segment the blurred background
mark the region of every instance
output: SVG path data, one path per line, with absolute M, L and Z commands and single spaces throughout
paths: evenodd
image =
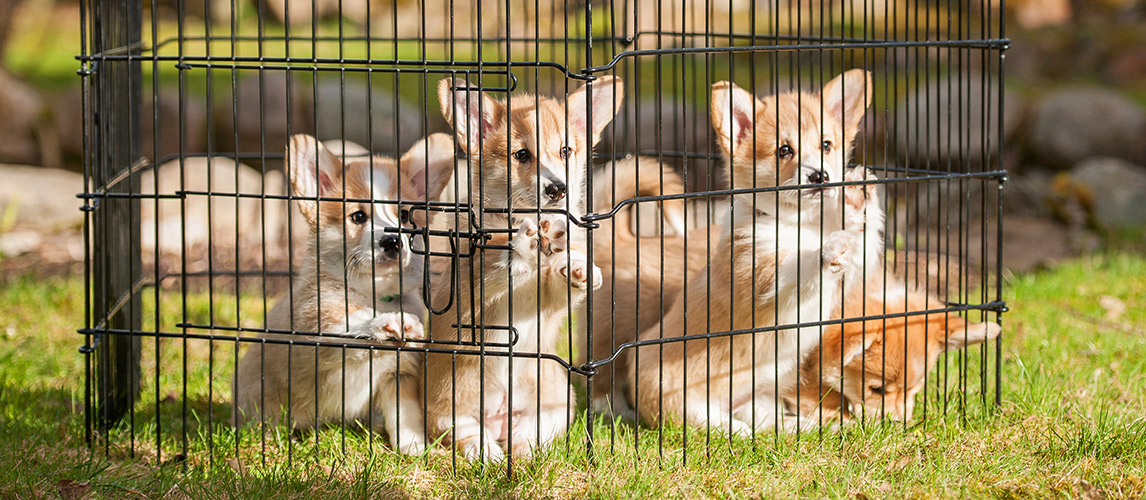
M 1146 45 L 1146 3 L 1142 0 L 1009 0 L 1005 36 L 1013 41 L 1005 59 L 1005 149 L 1000 162 L 1012 174 L 1005 187 L 1004 266 L 1014 272 L 1038 268 L 1109 245 L 1137 247 L 1146 225 Z M 163 70 L 143 62 L 142 153 L 156 165 L 178 159 L 180 150 L 230 156 L 240 161 L 203 164 L 232 185 L 257 183 L 264 192 L 282 190 L 281 149 L 289 133 L 310 132 L 324 139 L 342 137 L 389 155 L 403 150 L 424 134 L 447 129 L 427 88 L 357 73 L 236 72 L 221 66 L 191 75 Z M 84 141 L 80 70 L 81 14 L 76 1 L 0 0 L 0 275 L 75 273 L 83 260 L 82 215 L 76 193 L 83 191 Z M 499 2 L 479 13 L 470 2 L 385 0 L 154 0 L 145 2 L 143 40 L 158 55 L 194 54 L 202 61 L 214 56 L 359 58 L 475 58 L 475 47 L 448 43 L 450 37 L 531 37 L 584 36 L 584 2 L 526 3 L 519 9 L 503 9 Z M 827 3 L 856 20 L 862 7 L 869 29 L 914 33 L 913 39 L 999 37 L 993 11 L 976 8 L 975 2 L 871 0 Z M 638 2 L 626 14 L 595 25 L 594 31 L 623 27 L 628 33 L 660 29 L 695 33 L 696 40 L 642 36 L 623 47 L 604 48 L 597 65 L 619 51 L 680 45 L 745 43 L 707 40 L 695 26 L 693 0 L 665 0 L 660 7 L 671 15 L 655 15 L 654 2 Z M 895 155 L 939 165 L 959 152 L 932 144 L 945 132 L 937 127 L 925 141 L 897 137 L 880 123 L 894 119 L 872 119 L 858 159 L 879 158 L 892 143 Z M 665 123 L 666 134 L 682 134 L 688 151 L 704 151 L 707 125 L 701 95 L 699 111 L 664 111 L 688 99 L 633 106 L 616 121 L 631 128 L 654 112 L 658 121 L 676 116 L 691 118 Z M 922 85 L 893 85 L 872 107 L 899 112 L 913 102 L 930 103 L 913 113 L 944 113 L 955 98 L 940 69 Z M 719 2 L 706 15 L 725 31 L 750 32 L 751 9 L 775 7 L 743 0 Z M 562 61 L 575 73 L 585 59 L 575 44 L 537 46 L 523 42 L 513 49 L 523 58 Z M 959 103 L 995 95 L 995 76 L 981 80 L 959 73 Z M 947 16 L 897 14 L 910 11 L 936 12 L 957 7 L 983 22 L 964 26 L 933 26 Z M 563 72 L 527 68 L 538 76 L 524 80 L 526 90 L 562 87 Z M 781 31 L 816 25 L 816 15 L 799 16 L 801 3 L 785 5 Z M 642 144 L 603 144 L 606 151 L 656 150 L 657 141 L 680 139 L 648 133 Z M 249 40 L 313 35 L 317 42 L 254 43 Z M 966 127 L 998 126 L 973 114 L 966 118 Z M 978 157 L 984 144 L 971 140 L 962 153 Z M 376 44 L 365 37 L 410 39 L 407 43 Z M 164 252 L 155 243 L 144 234 L 144 252 Z M 858 33 L 859 26 L 834 26 L 839 33 Z M 982 136 L 982 130 L 967 130 L 966 137 Z M 756 89 L 768 92 L 767 78 Z

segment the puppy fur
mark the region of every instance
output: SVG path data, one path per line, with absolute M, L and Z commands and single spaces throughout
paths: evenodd
M 997 323 L 972 323 L 953 313 L 928 314 L 850 322 L 826 327 L 822 345 L 811 351 L 801 366 L 799 413 L 817 420 L 847 419 L 857 416 L 866 419 L 888 418 L 907 421 L 912 418 L 916 394 L 925 386 L 926 378 L 942 354 L 993 339 L 1002 332 Z M 890 280 L 885 288 L 882 275 L 869 280 L 869 286 L 850 290 L 845 301 L 844 318 L 926 311 L 946 307 L 942 301 L 919 288 L 910 288 L 896 280 Z
M 288 296 L 280 300 L 268 314 L 267 329 L 321 333 L 325 335 L 262 333 L 260 338 L 397 346 L 424 337 L 422 287 L 423 259 L 411 250 L 411 237 L 385 232 L 384 228 L 424 226 L 427 212 L 391 203 L 344 202 L 317 198 L 426 201 L 437 199 L 453 167 L 453 141 L 447 134 L 435 134 L 414 145 L 400 160 L 382 157 L 349 159 L 344 163 L 313 137 L 299 134 L 291 138 L 287 155 L 292 187 L 299 209 L 311 229 L 310 245 Z M 420 386 L 423 357 L 419 352 L 252 343 L 238 364 L 233 384 L 237 422 L 252 420 L 276 421 L 285 416 L 295 428 L 308 429 L 330 423 L 357 421 L 383 425 L 392 445 L 402 453 L 420 453 L 424 448 L 426 430 L 423 424 Z
M 601 220 L 594 234 L 594 263 L 602 269 L 602 286 L 594 295 L 592 359 L 607 359 L 622 345 L 637 339 L 637 334 L 656 325 L 682 290 L 687 271 L 705 267 L 707 251 L 718 246 L 720 231 L 718 227 L 710 231 L 700 228 L 691 230 L 692 240 L 686 241 L 685 203 L 682 198 L 643 205 L 642 210 L 659 210 L 663 221 L 656 236 L 637 237 L 632 226 L 635 205 L 622 205 L 612 217 Z M 607 164 L 594 173 L 595 213 L 609 213 L 620 201 L 636 197 L 680 194 L 684 192 L 683 181 L 677 173 L 650 157 L 635 157 Z M 621 350 L 614 361 L 601 367 L 593 379 L 593 406 L 606 415 L 635 421 L 636 415 L 627 397 L 627 374 L 632 355 L 631 350 Z M 712 237 L 711 248 L 701 239 L 706 233 Z
M 619 108 L 624 92 L 619 79 L 604 77 L 594 80 L 591 100 L 584 86 L 562 100 L 529 94 L 516 94 L 507 102 L 469 88 L 464 80 L 445 79 L 438 86 L 443 115 L 455 130 L 458 145 L 469 152 L 470 177 L 466 197 L 474 209 L 474 223 L 485 229 L 507 231 L 475 248 L 463 241 L 458 251 L 474 255 L 461 260 L 456 273 L 446 273 L 433 285 L 434 307 L 446 309 L 431 318 L 430 333 L 435 341 L 456 343 L 447 347 L 491 353 L 507 351 L 509 325 L 518 333 L 513 352 L 556 356 L 562 333 L 589 287 L 600 287 L 601 271 L 588 263 L 584 230 L 568 224 L 564 214 L 538 214 L 538 208 L 566 210 L 577 219 L 584 214 L 584 167 L 598 138 Z M 454 444 L 466 457 L 499 460 L 507 452 L 524 456 L 566 431 L 574 404 L 566 369 L 550 358 L 431 354 L 427 355 L 427 412 L 432 433 Z M 455 219 L 451 228 L 470 230 L 464 213 Z M 531 212 L 497 213 L 510 208 L 535 210 Z M 483 330 L 465 326 L 479 324 L 500 326 Z M 588 130 L 587 105 L 592 109 L 592 130 Z
M 844 175 L 853 140 L 871 95 L 870 75 L 864 70 L 850 70 L 827 83 L 820 93 L 792 92 L 759 99 L 727 81 L 714 84 L 711 101 L 712 122 L 729 170 L 732 189 L 803 185 L 798 189 L 736 194 L 718 246 L 707 268 L 689 275 L 688 286 L 659 324 L 640 334 L 642 340 L 811 322 L 830 319 L 846 281 L 869 261 L 882 258 L 881 236 L 883 220 L 874 186 L 818 187 L 820 183 L 868 179 L 865 168 L 857 168 Z M 783 418 L 783 398 L 798 386 L 798 361 L 816 344 L 821 326 L 649 345 L 639 348 L 630 375 L 631 398 L 642 421 L 654 426 L 667 420 L 743 434 L 771 428 L 786 429 L 799 426 L 796 418 Z

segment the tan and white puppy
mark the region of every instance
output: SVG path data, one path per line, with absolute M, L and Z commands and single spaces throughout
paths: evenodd
M 620 346 L 636 340 L 639 333 L 657 324 L 682 290 L 688 270 L 705 266 L 707 252 L 717 245 L 721 230 L 700 228 L 689 231 L 690 242 L 685 239 L 685 201 L 681 199 L 642 204 L 640 210 L 658 210 L 662 220 L 650 235 L 638 236 L 633 225 L 636 207 L 623 201 L 638 197 L 682 194 L 684 183 L 676 172 L 651 157 L 632 157 L 607 164 L 594 171 L 594 212 L 607 213 L 617 209 L 613 216 L 599 221 L 600 227 L 594 231 L 594 262 L 602 271 L 602 287 L 594 293 L 593 328 L 591 359 L 602 360 L 618 354 L 610 363 L 601 366 L 593 377 L 593 406 L 608 417 L 636 420 L 636 415 L 628 399 L 627 376 L 632 356 L 631 350 L 617 351 Z M 713 236 L 712 246 L 705 245 L 705 234 Z M 583 336 L 586 323 L 581 322 Z
M 592 83 L 592 97 L 585 85 L 563 99 L 517 93 L 506 102 L 469 88 L 464 80 L 446 79 L 438 85 L 442 112 L 455 131 L 458 144 L 469 153 L 469 192 L 464 196 L 473 206 L 475 227 L 469 227 L 464 213 L 458 219 L 458 230 L 504 231 L 476 248 L 462 242 L 458 251 L 474 255 L 433 285 L 434 307 L 450 309 L 431 318 L 430 333 L 434 342 L 451 342 L 460 349 L 494 354 L 428 354 L 427 422 L 435 436 L 444 436 L 468 457 L 498 460 L 508 451 L 523 456 L 565 432 L 575 401 L 569 388 L 567 370 L 548 356 L 556 357 L 570 320 L 589 287 L 600 286 L 600 269 L 589 265 L 584 230 L 568 223 L 566 214 L 538 213 L 538 209 L 561 210 L 578 219 L 584 214 L 585 167 L 601 132 L 618 110 L 624 92 L 619 79 L 603 76 Z M 506 358 L 511 328 L 516 334 L 515 353 L 534 353 L 532 357 Z M 588 109 L 592 108 L 592 129 L 588 131 Z
M 851 70 L 828 82 L 819 93 L 791 92 L 759 99 L 727 81 L 714 84 L 711 99 L 712 122 L 729 170 L 733 190 L 797 186 L 801 188 L 736 193 L 718 248 L 712 253 L 709 267 L 690 274 L 688 284 L 660 324 L 641 333 L 641 340 L 734 331 L 752 332 L 767 327 L 831 320 L 846 277 L 857 275 L 866 262 L 882 259 L 879 235 L 883 222 L 874 186 L 820 187 L 827 182 L 867 180 L 866 168 L 856 168 L 844 176 L 853 142 L 871 94 L 870 75 L 864 70 Z M 655 425 L 667 420 L 739 434 L 798 426 L 795 418 L 784 419 L 783 399 L 798 386 L 798 361 L 818 342 L 820 326 L 808 326 L 649 345 L 638 348 L 630 383 L 637 412 L 645 423 Z
M 268 314 L 267 329 L 296 332 L 260 334 L 260 338 L 354 344 L 399 346 L 424 337 L 422 320 L 425 310 L 422 297 L 423 259 L 416 252 L 422 241 L 392 231 L 396 228 L 425 227 L 427 212 L 393 202 L 435 201 L 449 177 L 454 161 L 453 140 L 446 134 L 435 134 L 415 144 L 400 160 L 382 157 L 346 159 L 346 164 L 312 136 L 294 135 L 286 151 L 293 192 L 300 211 L 311 229 L 311 241 L 289 295 L 278 301 Z M 420 386 L 423 357 L 421 352 L 253 343 L 238 364 L 234 381 L 235 421 L 262 420 L 278 421 L 284 414 L 295 428 L 314 428 L 325 424 L 357 421 L 383 425 L 392 445 L 402 453 L 420 453 L 424 448 L 426 430 L 423 424 Z
M 954 351 L 995 338 L 1001 333 L 1001 327 L 994 322 L 972 323 L 953 313 L 930 313 L 842 323 L 825 327 L 822 345 L 810 352 L 801 367 L 800 413 L 814 420 L 847 419 L 857 417 L 865 419 L 887 418 L 908 421 L 912 418 L 916 394 L 925 386 L 927 374 L 933 369 L 941 354 Z M 944 302 L 920 288 L 908 288 L 899 280 L 890 280 L 885 287 L 881 275 L 871 278 L 867 287 L 848 291 L 843 318 L 849 318 L 928 311 L 945 308 Z

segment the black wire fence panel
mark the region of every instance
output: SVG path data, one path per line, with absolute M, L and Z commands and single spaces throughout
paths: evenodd
M 911 425 L 990 414 L 1001 398 L 1001 249 L 1006 34 L 1000 2 L 951 0 L 569 2 L 309 0 L 223 0 L 203 2 L 83 2 L 80 64 L 84 114 L 87 308 L 81 352 L 87 360 L 87 432 L 93 447 L 165 462 L 198 457 L 262 462 L 361 453 L 423 454 L 435 448 L 454 451 L 450 460 L 508 463 L 545 452 L 581 456 L 627 451 L 661 460 L 807 433 L 822 437 L 852 425 Z

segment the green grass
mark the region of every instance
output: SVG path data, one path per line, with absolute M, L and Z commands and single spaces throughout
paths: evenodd
M 592 463 L 585 453 L 585 419 L 576 420 L 568 436 L 533 460 L 515 462 L 511 481 L 504 467 L 468 463 L 439 450 L 421 458 L 398 458 L 379 439 L 351 426 L 292 436 L 278 428 L 261 435 L 248 428 L 237 435 L 226 424 L 234 350 L 229 342 L 188 341 L 186 389 L 183 393 L 183 343 L 178 339 L 162 341 L 158 347 L 160 370 L 155 371 L 156 343 L 143 339 L 143 390 L 134 411 L 135 426 L 121 425 L 91 451 L 84 440 L 83 403 L 84 359 L 77 351 L 85 306 L 81 279 L 16 279 L 0 285 L 0 444 L 0 498 L 87 494 L 97 497 L 291 497 L 516 496 L 561 498 L 674 496 L 679 497 L 1098 497 L 1140 498 L 1146 494 L 1146 289 L 1146 258 L 1113 254 L 1070 262 L 1052 270 L 1008 278 L 1004 292 L 1012 311 L 1004 316 L 1004 389 L 1001 407 L 983 403 L 979 375 L 981 350 L 969 351 L 967 372 L 960 372 L 962 357 L 950 356 L 932 376 L 928 421 L 910 426 L 872 424 L 778 440 L 770 435 L 728 443 L 727 438 L 690 431 L 686 446 L 678 428 L 664 433 L 595 421 L 596 454 Z M 189 321 L 260 325 L 262 297 L 196 293 L 186 300 Z M 183 312 L 178 295 L 160 294 L 159 329 L 173 331 Z M 144 292 L 144 310 L 154 311 L 154 292 Z M 958 389 L 965 374 L 968 388 L 965 410 Z M 156 315 L 145 313 L 145 329 L 155 328 Z M 1126 307 L 1121 315 L 1107 314 L 1120 303 Z M 948 392 L 937 390 L 946 375 Z

